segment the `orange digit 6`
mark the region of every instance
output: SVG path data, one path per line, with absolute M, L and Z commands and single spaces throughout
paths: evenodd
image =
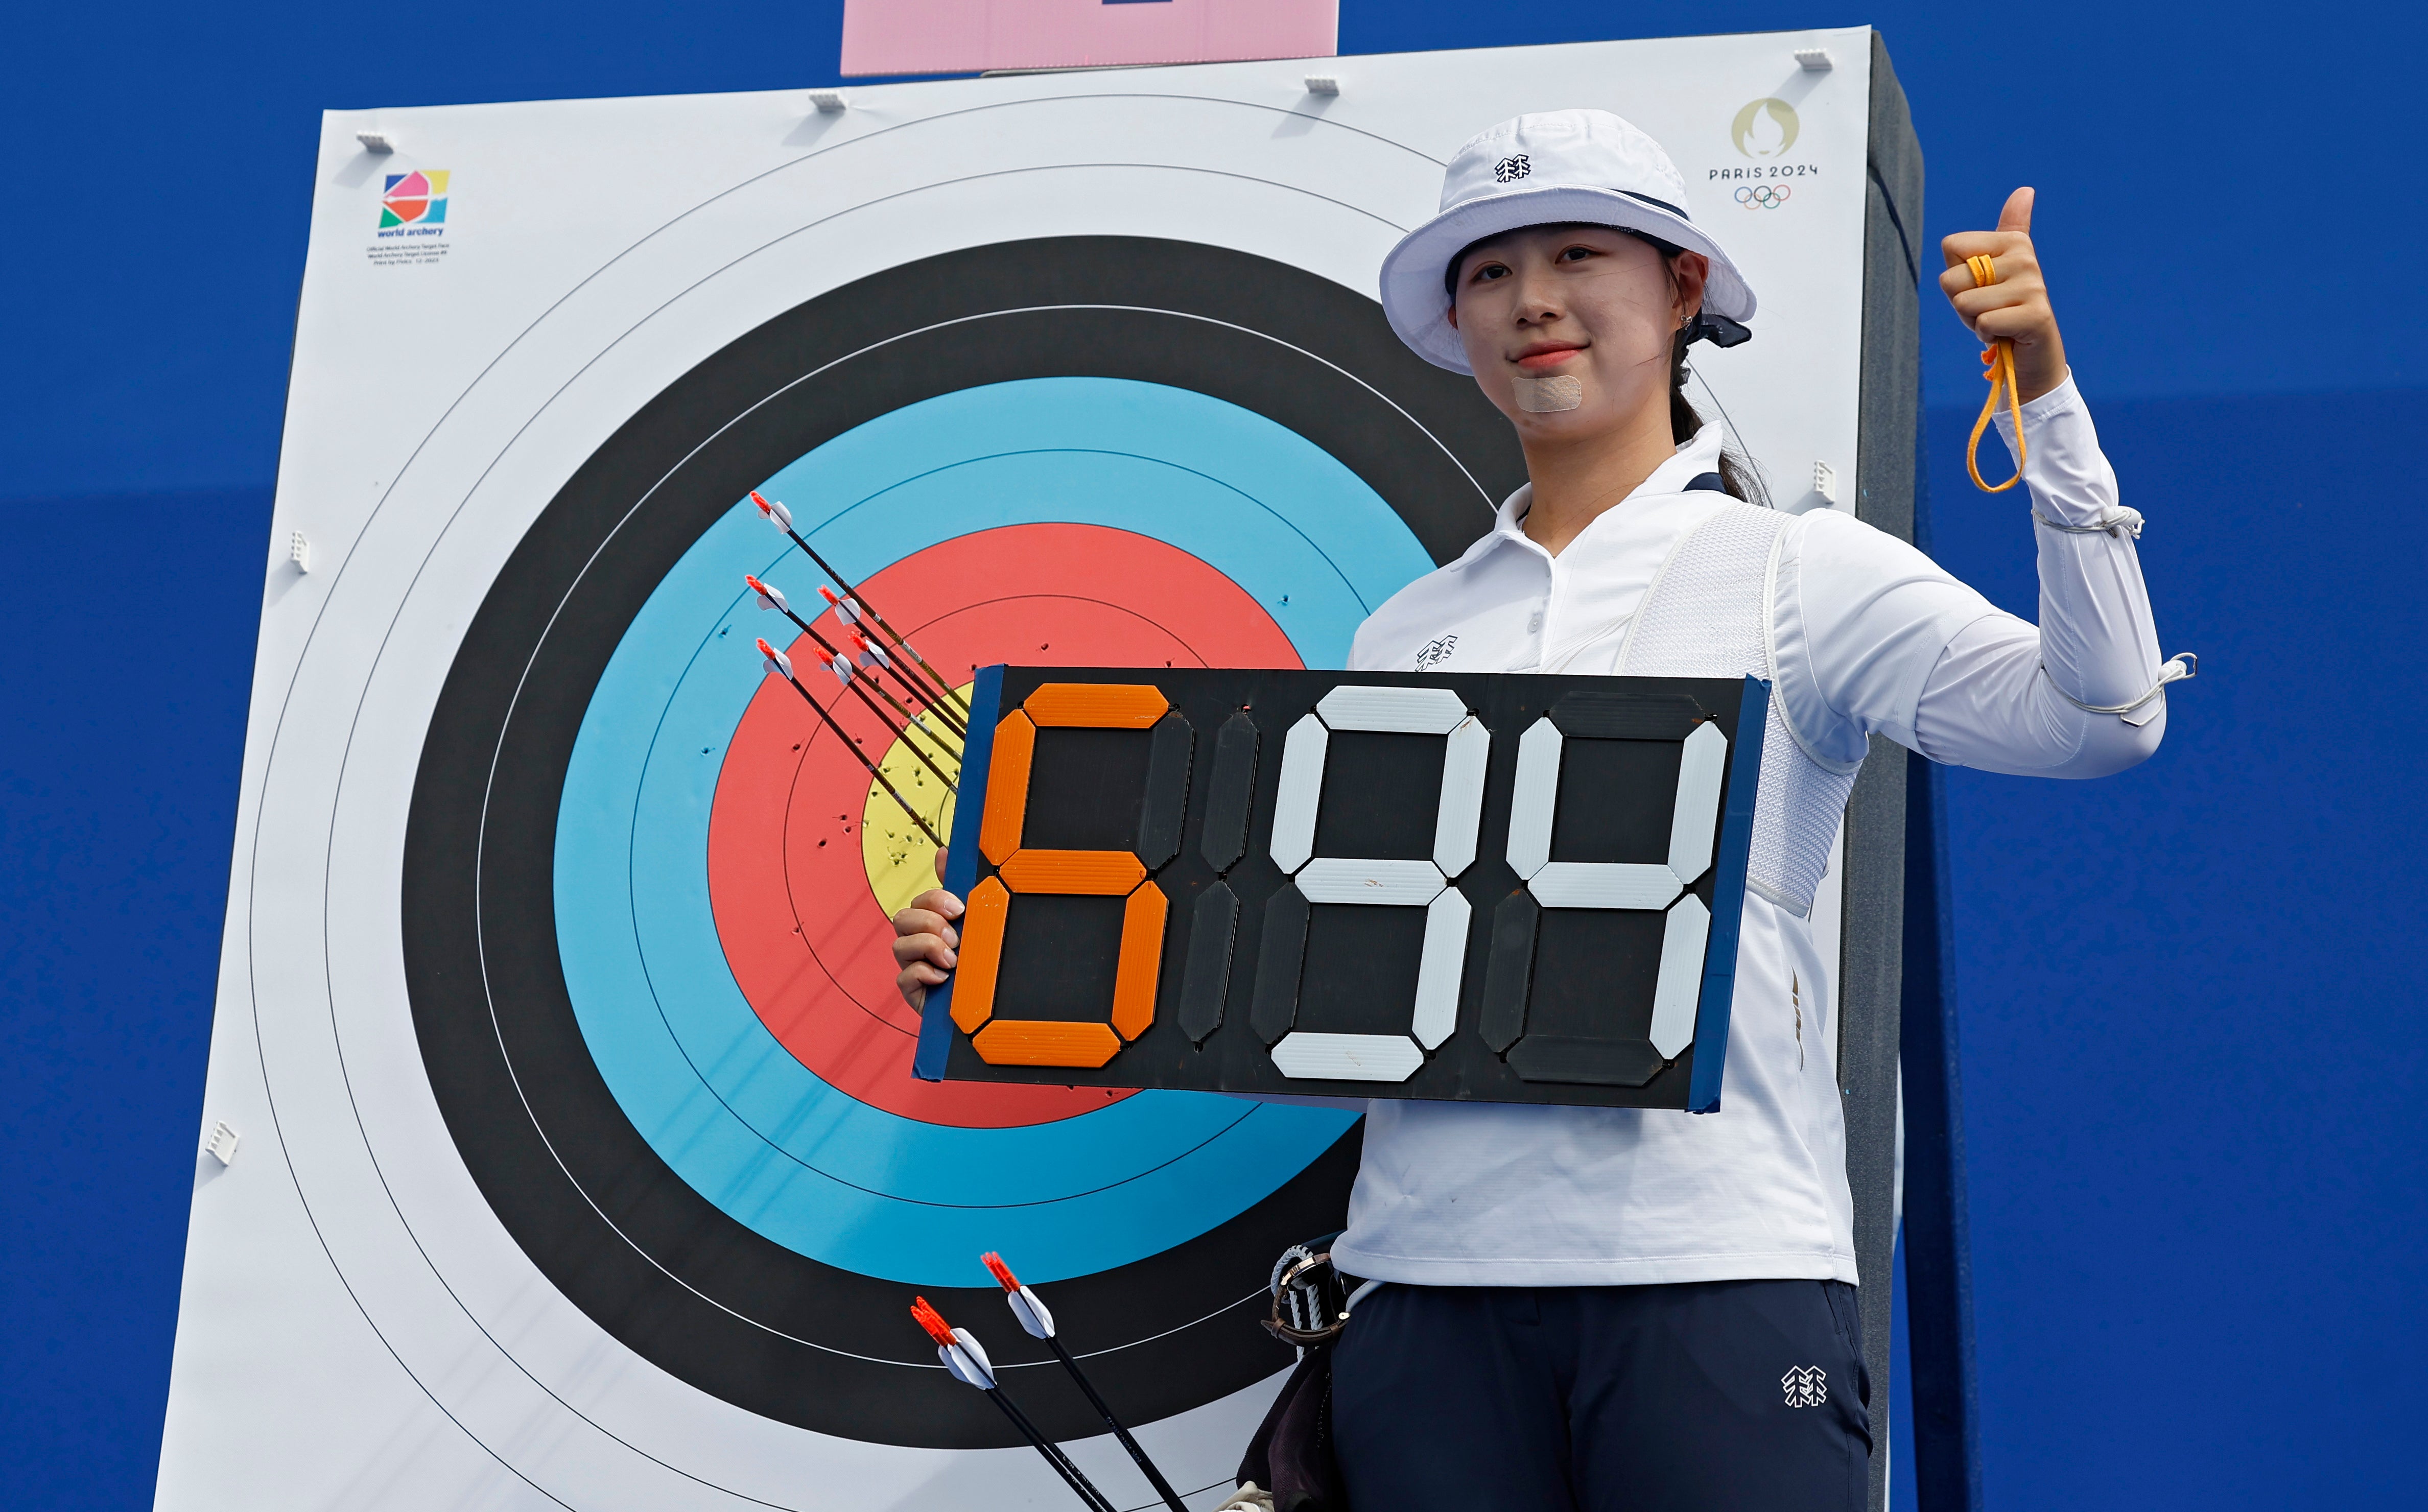
M 950 1016 L 989 1064 L 1097 1068 L 1153 1023 L 1167 917 L 1167 899 L 1134 851 L 1024 848 L 1022 842 L 1037 728 L 1152 729 L 1170 708 L 1162 693 L 1152 685 L 1047 683 L 997 723 L 980 828 L 979 850 L 999 873 L 977 883 L 967 901 Z M 1105 1023 L 994 1018 L 993 1014 L 1009 899 L 1014 893 L 1125 896 L 1112 1001 Z

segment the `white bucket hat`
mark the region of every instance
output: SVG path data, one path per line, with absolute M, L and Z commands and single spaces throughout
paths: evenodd
M 1381 275 L 1382 303 L 1392 328 L 1409 347 L 1437 366 L 1470 374 L 1460 336 L 1449 322 L 1446 280 L 1452 259 L 1479 239 L 1532 225 L 1571 222 L 1606 225 L 1635 231 L 1703 255 L 1712 262 L 1704 301 L 1707 311 L 1739 323 L 1749 320 L 1757 307 L 1754 293 L 1726 253 L 1690 220 L 1684 205 L 1684 181 L 1660 144 L 1637 127 L 1606 110 L 1574 109 L 1518 116 L 1471 138 L 1447 167 L 1438 214 L 1405 236 L 1384 259 Z

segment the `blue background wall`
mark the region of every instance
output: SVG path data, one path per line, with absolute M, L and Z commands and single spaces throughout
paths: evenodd
M 2417 933 L 2421 523 L 2412 435 L 2428 414 L 2416 68 L 2428 29 L 2417 7 L 2135 7 L 2053 0 L 2029 14 L 1897 1 L 1852 10 L 1747 2 L 1639 11 L 1483 0 L 1344 0 L 1349 53 L 1865 23 L 1886 32 L 1929 161 L 1929 234 L 1986 222 L 2016 182 L 2042 189 L 2038 234 L 2076 368 L 2134 505 L 2167 646 L 2203 653 L 2157 760 L 2115 781 L 2080 786 L 1956 774 L 1950 788 L 1989 1497 L 2000 1508 L 2343 1507 L 2418 1504 L 2402 1430 L 2428 1341 L 2420 1098 L 2428 1037 Z M 1 1482 L 15 1507 L 132 1508 L 149 1504 L 166 1386 L 287 361 L 321 107 L 796 87 L 833 82 L 840 13 L 834 0 L 697 8 L 452 0 L 389 14 L 280 2 L 239 8 L 106 4 L 12 12 L 0 134 L 11 146 L 14 223 L 0 242 L 0 1092 Z M 1960 452 L 1978 395 L 1972 342 L 1933 309 L 1925 348 L 1939 556 L 2009 607 L 2032 612 L 2030 543 L 2018 502 L 1974 494 Z

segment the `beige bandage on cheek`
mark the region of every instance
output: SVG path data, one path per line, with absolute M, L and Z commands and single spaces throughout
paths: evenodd
M 1583 386 L 1580 378 L 1567 375 L 1538 377 L 1519 375 L 1513 379 L 1514 401 L 1521 410 L 1531 413 L 1548 413 L 1567 411 L 1581 407 L 1583 401 Z

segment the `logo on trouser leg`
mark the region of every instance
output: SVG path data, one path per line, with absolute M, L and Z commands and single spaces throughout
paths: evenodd
M 1790 1369 L 1781 1378 L 1785 1405 L 1791 1408 L 1814 1407 L 1824 1405 L 1827 1400 L 1826 1372 L 1818 1367 L 1800 1367 Z

